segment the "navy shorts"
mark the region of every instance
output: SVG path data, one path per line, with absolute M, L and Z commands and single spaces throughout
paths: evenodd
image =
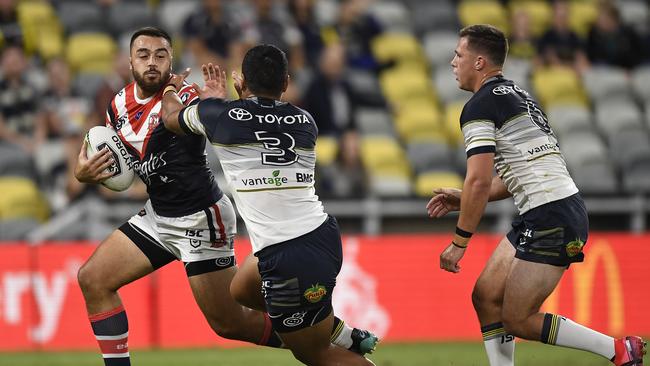
M 264 248 L 255 255 L 259 258 L 258 268 L 262 278 L 262 288 L 267 310 L 273 323 L 274 329 L 279 332 L 290 332 L 314 325 L 327 317 L 331 312 L 331 296 L 336 283 L 336 278 L 342 266 L 342 244 L 338 223 L 334 217 L 328 216 L 327 220 L 316 229 L 299 237 Z
M 524 260 L 534 262 L 566 267 L 575 262 L 580 262 L 584 260 L 583 248 L 587 241 L 589 224 L 585 205 L 580 195 L 576 193 L 569 197 L 534 208 L 516 218 L 512 224 L 513 229 L 507 234 L 507 238 L 516 250 L 515 257 Z

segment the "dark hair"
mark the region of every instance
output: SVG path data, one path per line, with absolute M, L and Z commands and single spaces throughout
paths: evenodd
M 254 47 L 248 50 L 242 62 L 242 70 L 248 89 L 254 93 L 265 93 L 275 95 L 281 94 L 288 74 L 288 62 L 285 53 L 275 46 L 267 44 L 263 44 Z
M 170 35 L 165 31 L 159 28 L 153 27 L 143 27 L 134 32 L 130 40 L 130 45 L 129 49 L 131 49 L 135 40 L 140 36 L 146 36 L 162 38 L 166 39 L 169 43 L 171 48 L 172 43 Z
M 468 41 L 468 48 L 486 55 L 490 62 L 498 66 L 503 66 L 508 52 L 508 42 L 503 32 L 492 25 L 480 24 L 478 25 L 472 25 L 461 29 L 459 35 L 461 38 L 465 37 Z

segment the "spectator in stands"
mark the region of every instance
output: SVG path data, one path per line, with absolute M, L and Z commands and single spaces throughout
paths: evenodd
M 588 66 L 588 61 L 584 49 L 584 43 L 574 31 L 570 29 L 569 20 L 569 3 L 565 0 L 556 0 L 553 4 L 553 16 L 551 28 L 544 33 L 538 43 L 538 52 L 539 58 L 536 63 L 546 66 L 553 66 L 562 65 L 574 67 L 578 71 L 585 70 Z
M 38 107 L 39 97 L 37 89 L 27 81 L 28 64 L 22 48 L 13 45 L 6 48 L 2 54 L 1 65 L 3 76 L 0 82 L 0 143 L 4 146 L 17 145 L 21 147 L 23 151 L 31 154 L 39 143 L 45 139 L 47 132 L 43 120 L 43 116 Z M 15 147 L 9 149 L 15 150 Z
M 509 39 L 509 57 L 529 60 L 534 58 L 537 52 L 531 30 L 531 25 L 530 18 L 527 12 L 520 9 L 512 14 L 511 24 L 512 22 L 512 33 Z
M 23 36 L 21 28 L 17 18 L 16 4 L 16 0 L 0 0 L 0 39 L 3 40 L 5 45 L 21 45 Z
M 253 4 L 254 10 L 252 18 L 245 21 L 241 25 L 241 30 L 246 49 L 258 44 L 269 44 L 274 45 L 282 50 L 286 53 L 288 58 L 290 71 L 295 72 L 303 69 L 305 63 L 305 59 L 302 36 L 300 31 L 294 26 L 280 17 L 273 11 L 273 7 L 276 1 L 272 0 L 253 0 Z
M 235 65 L 241 65 L 241 61 L 246 50 L 258 44 L 270 44 L 276 46 L 286 53 L 289 64 L 289 72 L 291 77 L 288 89 L 283 95 L 283 100 L 294 103 L 299 101 L 309 79 L 309 74 L 306 66 L 302 35 L 300 31 L 288 18 L 283 3 L 276 0 L 252 0 L 252 10 L 245 16 L 241 18 L 239 24 L 241 36 L 241 43 L 235 48 L 237 51 L 234 59 Z
M 382 28 L 379 22 L 368 11 L 369 0 L 341 0 L 339 7 L 339 17 L 333 33 L 331 29 L 327 34 L 328 41 L 335 40 L 339 40 L 346 47 L 347 61 L 349 66 L 361 69 L 376 71 L 380 68 L 371 51 L 371 40 L 382 32 Z
M 42 101 L 44 113 L 44 120 L 46 124 L 48 133 L 47 138 L 56 138 L 61 137 L 70 132 L 82 130 L 91 109 L 90 101 L 86 98 L 81 96 L 73 89 L 70 68 L 63 59 L 57 58 L 48 62 L 47 67 L 49 85 Z
M 338 166 L 333 166 L 322 171 L 321 191 L 325 196 L 330 195 L 341 197 L 363 196 L 364 187 L 364 177 L 359 155 L 359 139 L 355 126 L 353 109 L 358 103 L 344 77 L 346 66 L 345 50 L 341 44 L 333 44 L 324 49 L 320 59 L 320 70 L 308 88 L 304 100 L 303 105 L 318 122 L 320 136 L 331 136 L 339 140 L 339 149 Z
M 323 40 L 321 36 L 321 30 L 318 25 L 314 16 L 314 0 L 291 0 L 289 3 L 289 10 L 295 23 L 302 35 L 303 42 L 307 64 L 311 67 L 316 68 L 318 67 L 318 60 L 323 47 Z
M 93 105 L 93 110 L 90 115 L 88 129 L 94 125 L 104 125 L 107 109 L 114 95 L 122 89 L 124 85 L 129 84 L 132 80 L 132 74 L 131 72 L 128 53 L 124 52 L 118 52 L 115 56 L 112 72 L 105 77 L 94 98 Z
M 622 23 L 619 9 L 612 3 L 605 2 L 601 4 L 599 13 L 596 21 L 590 30 L 587 45 L 587 52 L 590 62 L 596 64 L 606 64 L 630 69 L 638 65 L 642 57 L 642 44 L 639 36 L 633 28 Z
M 233 50 L 234 42 L 238 37 L 235 25 L 230 20 L 231 18 L 228 13 L 221 0 L 203 0 L 202 5 L 185 20 L 183 27 L 183 34 L 187 42 L 187 46 L 195 58 L 194 63 L 197 65 L 206 64 L 210 62 L 221 65 L 233 65 L 231 57 L 236 50 Z

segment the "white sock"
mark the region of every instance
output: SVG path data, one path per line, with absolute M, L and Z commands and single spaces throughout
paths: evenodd
M 615 356 L 615 352 L 614 339 L 611 337 L 598 332 L 576 323 L 571 320 L 561 316 L 547 313 L 545 316 L 544 325 L 542 333 L 542 342 L 550 344 L 588 351 L 602 356 L 610 360 Z
M 514 336 L 506 333 L 501 323 L 495 323 L 481 328 L 483 336 L 484 344 L 490 366 L 514 366 L 514 351 L 515 345 Z
M 349 327 L 344 321 L 336 317 L 335 316 L 334 323 L 334 329 L 331 336 L 331 343 L 332 343 L 341 347 L 348 349 L 353 345 L 353 341 L 351 337 L 353 328 Z

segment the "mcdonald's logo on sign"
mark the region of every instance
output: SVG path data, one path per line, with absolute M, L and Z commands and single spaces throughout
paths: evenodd
M 603 268 L 605 280 L 607 304 L 607 310 L 608 332 L 615 335 L 621 334 L 625 328 L 624 299 L 619 263 L 615 252 L 606 240 L 599 239 L 588 250 L 584 263 L 572 264 L 573 288 L 574 318 L 576 322 L 587 326 L 591 323 L 593 306 L 592 301 L 595 288 L 595 277 L 599 268 Z M 557 313 L 560 306 L 560 290 L 561 282 L 545 303 L 543 307 L 544 311 L 552 313 Z

